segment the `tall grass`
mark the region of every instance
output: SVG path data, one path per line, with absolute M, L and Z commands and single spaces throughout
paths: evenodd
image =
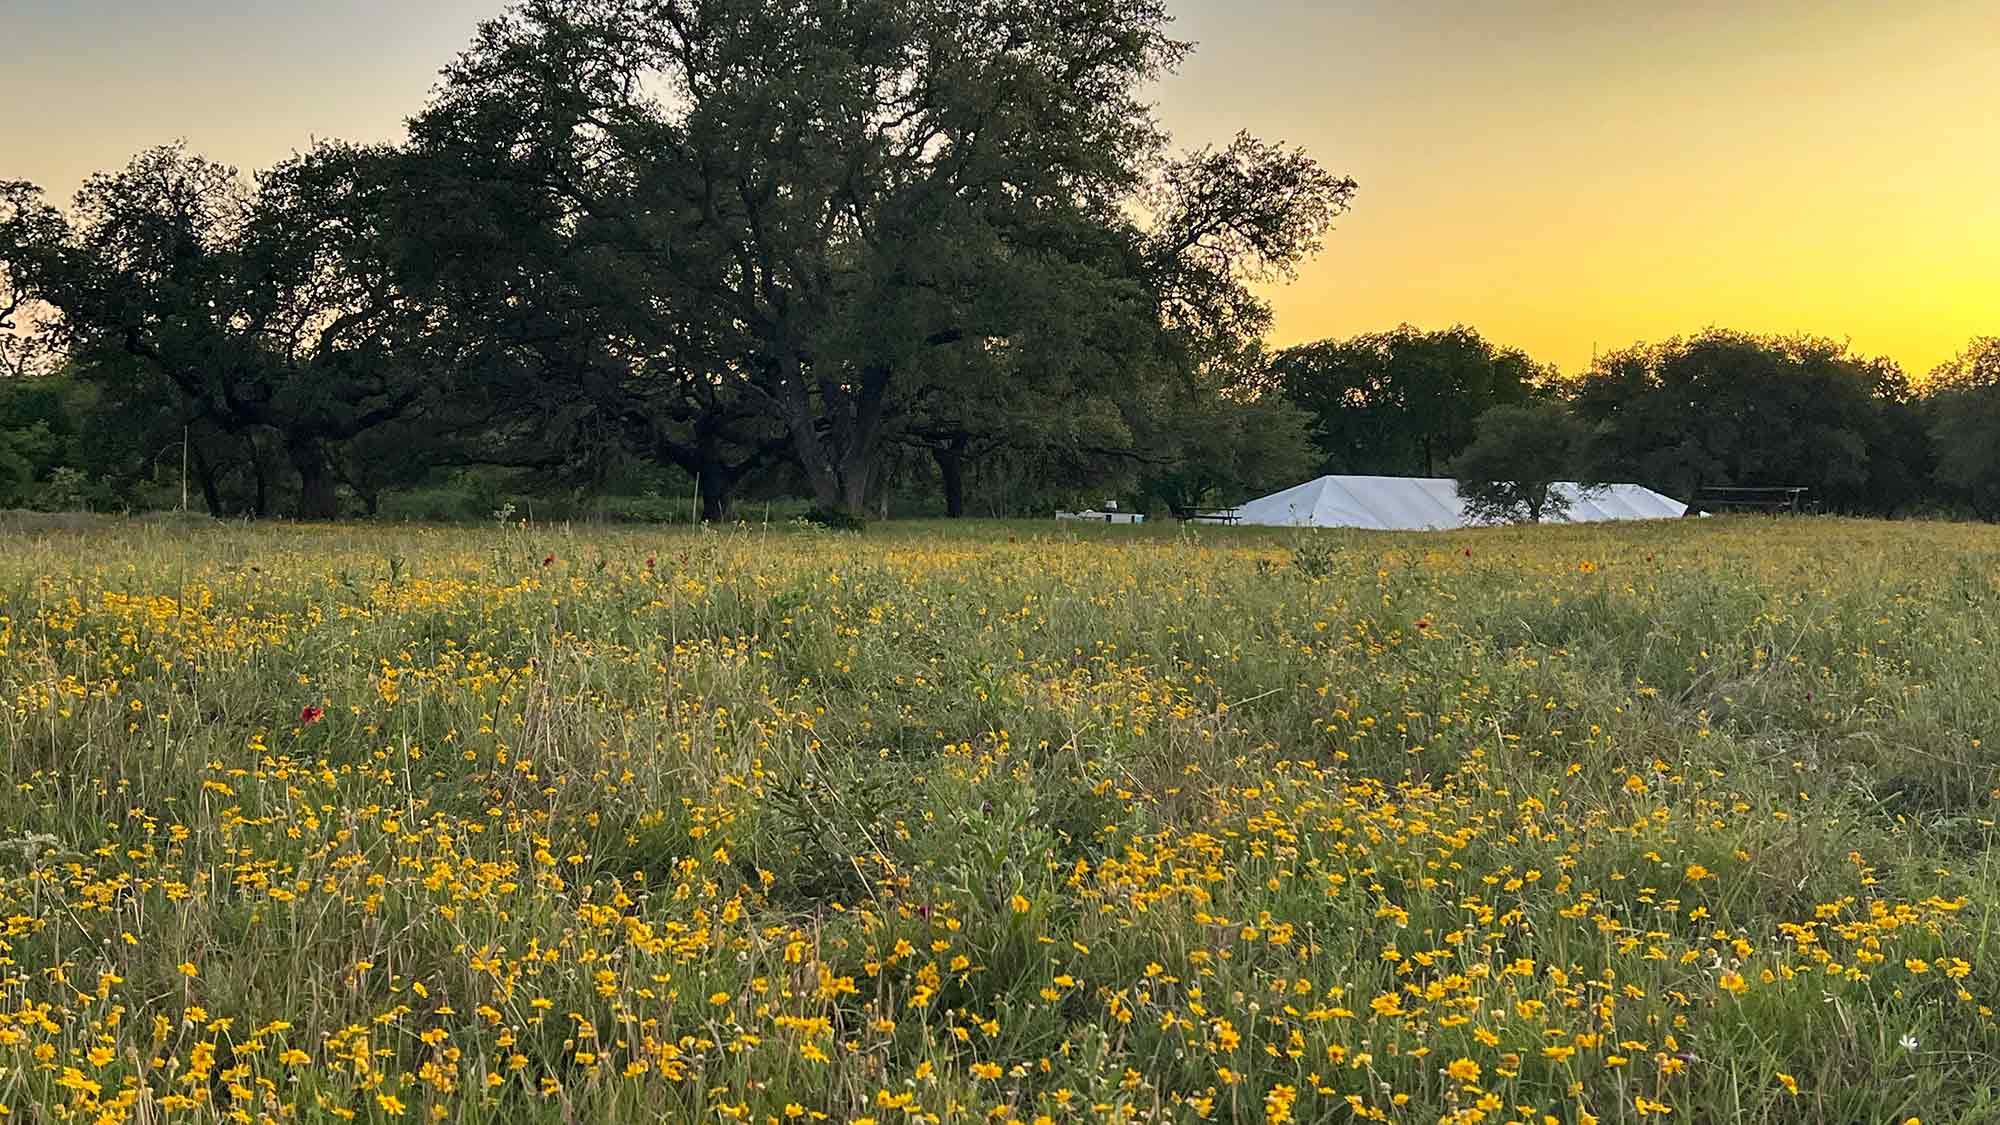
M 1732 520 L 1416 536 L 919 524 L 854 535 L 794 528 L 681 531 L 12 524 L 0 573 L 0 1104 L 26 1121 L 1350 1121 L 2000 1121 L 1994 828 L 2000 639 L 2000 531 L 1954 525 Z

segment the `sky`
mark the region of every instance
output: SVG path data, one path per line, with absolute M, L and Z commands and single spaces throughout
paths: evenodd
M 1896 4 L 1794 0 L 1167 0 L 1196 54 L 1153 92 L 1163 121 L 1182 146 L 1225 143 L 1238 129 L 1299 145 L 1361 185 L 1353 207 L 1293 283 L 1272 290 L 1278 346 L 1411 324 L 1427 329 L 1460 323 L 1573 372 L 1598 352 L 1718 326 L 1756 332 L 1829 335 L 1922 374 L 2000 324 L 2000 0 L 1905 0 Z M 27 179 L 66 199 L 91 171 L 119 166 L 138 149 L 175 139 L 249 171 L 320 139 L 395 140 L 445 64 L 503 0 L 0 0 L 0 179 Z

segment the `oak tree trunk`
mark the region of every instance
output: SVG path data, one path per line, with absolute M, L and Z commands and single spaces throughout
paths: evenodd
M 949 444 L 933 446 L 932 451 L 940 472 L 948 518 L 956 519 L 963 518 L 965 506 L 964 476 L 965 444 L 964 439 L 956 439 Z
M 264 455 L 254 437 L 246 436 L 245 442 L 254 489 L 252 511 L 254 517 L 261 520 L 270 517 L 270 492 L 269 469 Z
M 297 517 L 303 520 L 332 520 L 338 516 L 337 478 L 333 471 L 323 441 L 311 435 L 292 435 L 287 437 L 287 455 L 302 481 Z
M 724 522 L 729 516 L 730 496 L 736 482 L 732 473 L 717 461 L 705 465 L 698 475 L 697 482 L 701 505 L 701 520 L 706 523 Z
M 205 503 L 211 516 L 220 518 L 226 515 L 215 470 L 199 444 L 190 443 L 189 454 L 192 469 L 199 482 Z

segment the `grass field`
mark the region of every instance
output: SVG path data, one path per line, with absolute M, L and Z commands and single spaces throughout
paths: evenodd
M 0 1015 L 0 1101 L 23 1121 L 917 1122 L 1310 1121 L 2000 1121 L 2000 867 L 1994 832 L 2000 711 L 2000 530 L 1936 524 L 1720 520 L 1398 537 L 996 525 L 694 531 L 0 525 Z

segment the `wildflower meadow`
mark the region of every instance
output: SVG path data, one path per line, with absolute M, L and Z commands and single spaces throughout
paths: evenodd
M 1511 1123 L 2000 1121 L 2000 872 L 1995 849 L 2000 683 L 2000 528 L 1767 518 L 1410 535 L 996 524 L 881 526 L 856 535 L 801 527 L 686 528 L 215 526 L 108 520 L 64 526 L 0 520 L 0 1110 L 25 1122 L 688 1122 L 1042 1125 L 1150 1121 Z

